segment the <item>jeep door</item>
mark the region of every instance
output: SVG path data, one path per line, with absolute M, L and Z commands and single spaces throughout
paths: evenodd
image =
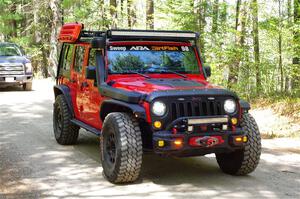
M 89 108 L 88 103 L 88 97 L 84 93 L 88 90 L 87 83 L 85 80 L 84 68 L 87 64 L 88 48 L 87 44 L 77 44 L 75 50 L 75 56 L 74 60 L 73 69 L 71 75 L 76 85 L 76 94 L 75 101 L 73 103 L 78 111 L 78 115 L 77 119 L 78 119 L 86 123 L 87 123 L 85 115 L 86 109 L 88 109 Z
M 93 127 L 99 129 L 101 129 L 102 123 L 100 119 L 100 112 L 99 114 L 100 108 L 100 104 L 103 99 L 102 98 L 97 87 L 97 85 L 96 80 L 88 79 L 84 78 L 84 82 L 85 88 L 81 91 L 84 96 L 83 98 L 87 101 L 83 104 L 83 108 L 81 113 L 83 118 L 84 118 L 84 122 Z M 84 72 L 88 66 L 92 66 L 96 67 L 96 63 L 95 50 L 91 49 L 87 49 L 87 56 L 86 63 L 87 63 L 84 68 Z

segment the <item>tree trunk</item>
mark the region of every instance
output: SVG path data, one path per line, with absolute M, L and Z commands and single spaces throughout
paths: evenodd
M 215 0 L 214 2 L 213 9 L 212 25 L 212 33 L 215 34 L 218 30 L 218 26 L 219 10 L 219 0 Z
M 257 0 L 252 0 L 252 9 L 253 27 L 253 35 L 254 53 L 255 64 L 256 82 L 256 90 L 258 95 L 260 95 L 261 89 L 261 84 L 260 65 L 260 49 L 259 40 L 258 21 L 258 7 Z
M 295 27 L 293 39 L 294 40 L 293 44 L 294 48 L 293 69 L 292 80 L 293 78 L 292 84 L 292 88 L 295 89 L 295 92 L 299 92 L 300 93 L 300 51 L 300 29 Z M 300 0 L 294 0 L 294 24 L 295 26 L 299 26 L 300 24 Z
M 131 29 L 134 25 L 136 20 L 136 16 L 133 6 L 133 0 L 127 0 L 127 12 L 128 28 Z
M 51 27 L 50 44 L 50 50 L 49 61 L 51 73 L 53 75 L 55 75 L 57 70 L 58 61 L 58 51 L 57 44 L 58 44 L 57 40 L 58 36 L 58 32 L 61 26 L 62 26 L 62 23 L 61 18 L 62 20 L 60 6 L 62 2 L 62 0 L 50 0 L 50 5 L 49 3 L 52 13 Z M 48 78 L 48 74 L 44 74 L 46 78 L 47 76 Z
M 278 3 L 279 22 L 278 40 L 278 45 L 279 61 L 280 78 L 280 91 L 283 92 L 284 86 L 284 75 L 283 71 L 282 54 L 282 17 L 281 4 L 281 0 L 279 0 Z
M 38 3 L 39 0 L 33 0 L 33 15 L 34 31 L 34 42 L 35 44 L 39 44 L 41 42 L 42 38 L 40 28 L 39 30 L 38 25 L 40 22 L 40 18 L 39 11 L 40 7 Z
M 147 0 L 146 5 L 146 28 L 152 30 L 154 29 L 154 1 L 152 0 Z
M 200 50 L 201 56 L 204 63 L 206 62 L 205 51 L 205 41 L 204 36 L 205 32 L 206 20 L 207 4 L 206 1 L 202 0 L 194 0 L 194 12 L 196 16 L 195 18 L 196 30 L 200 34 L 199 37 L 199 43 L 198 43 Z
M 291 70 L 290 63 L 287 68 L 289 70 L 286 72 L 285 85 L 285 93 L 291 92 L 290 91 L 290 81 L 291 83 L 290 76 Z M 292 0 L 288 0 L 287 2 L 288 16 L 288 28 L 291 28 L 292 26 Z
M 236 57 L 235 55 L 233 59 L 235 59 L 231 65 L 229 67 L 228 87 L 228 89 L 232 88 L 233 85 L 237 84 L 239 71 L 240 60 L 241 52 L 240 53 L 242 39 L 241 38 L 241 34 L 239 30 L 239 26 L 241 25 L 240 10 L 241 12 L 241 0 L 237 0 L 236 5 L 235 25 L 236 34 L 235 39 L 236 45 L 235 51 Z
M 15 18 L 14 20 L 15 16 L 13 19 L 11 19 L 9 24 L 11 28 L 10 37 L 17 37 L 17 22 Z M 15 15 L 16 13 L 17 6 L 16 8 L 16 3 L 13 3 L 10 8 L 10 12 Z
M 117 28 L 117 17 L 118 19 L 117 12 L 117 1 L 115 0 L 110 0 L 110 12 L 112 23 L 111 28 Z
M 237 0 L 236 6 L 236 10 L 235 25 L 235 30 L 237 31 L 238 30 L 239 22 L 240 10 L 241 0 Z

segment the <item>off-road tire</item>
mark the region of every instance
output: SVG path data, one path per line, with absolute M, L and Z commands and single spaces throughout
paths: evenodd
M 32 82 L 26 82 L 28 83 L 25 83 L 21 86 L 23 86 L 23 90 L 26 91 L 31 91 L 32 89 Z
M 53 126 L 55 138 L 58 143 L 62 145 L 71 145 L 76 143 L 78 138 L 79 131 L 79 127 L 76 125 L 71 123 L 71 114 L 68 107 L 67 103 L 63 95 L 58 95 L 55 100 L 54 106 L 53 117 Z
M 242 129 L 246 134 L 248 138 L 248 140 L 243 149 L 234 151 L 235 152 L 228 153 L 216 154 L 216 158 L 221 170 L 225 173 L 233 175 L 246 175 L 254 171 L 259 163 L 261 152 L 261 138 L 259 130 L 257 124 L 252 116 L 248 113 L 244 113 L 242 117 L 241 125 Z
M 137 120 L 130 115 L 126 113 L 113 112 L 107 115 L 104 121 L 102 133 L 100 138 L 100 142 L 101 160 L 103 169 L 103 173 L 107 180 L 111 182 L 116 184 L 133 182 L 137 180 L 139 176 L 141 168 L 142 162 L 142 144 L 141 131 Z

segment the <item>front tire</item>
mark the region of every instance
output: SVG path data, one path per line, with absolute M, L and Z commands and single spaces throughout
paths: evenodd
M 53 125 L 55 138 L 58 143 L 62 145 L 71 145 L 76 143 L 78 138 L 79 131 L 79 127 L 74 124 L 71 123 L 71 118 L 72 118 L 66 101 L 63 95 L 58 95 L 56 98 L 54 105 L 53 118 Z
M 126 113 L 119 113 L 115 112 L 107 115 L 104 121 L 102 134 L 100 140 L 101 160 L 103 169 L 103 173 L 108 180 L 113 183 L 124 183 L 133 182 L 137 180 L 139 176 L 141 168 L 142 162 L 142 144 L 141 133 L 139 125 L 136 119 Z
M 28 83 L 24 83 L 23 86 L 23 90 L 26 91 L 31 91 L 32 89 L 32 82 L 26 82 Z
M 216 154 L 216 158 L 221 170 L 225 173 L 233 175 L 246 175 L 254 171 L 259 163 L 261 152 L 261 138 L 259 130 L 257 125 L 253 117 L 248 113 L 244 113 L 242 117 L 241 125 L 242 129 L 246 134 L 248 138 L 248 140 L 243 149 L 234 151 L 235 152 L 227 153 Z

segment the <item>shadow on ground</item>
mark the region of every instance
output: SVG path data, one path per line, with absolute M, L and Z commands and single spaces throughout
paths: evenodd
M 219 169 L 214 157 L 175 158 L 152 155 L 144 155 L 141 177 L 138 182 L 128 185 L 114 185 L 106 181 L 102 175 L 102 169 L 99 156 L 99 143 L 97 137 L 81 129 L 78 144 L 73 146 L 62 146 L 57 144 L 54 138 L 52 130 L 52 106 L 53 102 L 52 91 L 48 90 L 27 92 L 11 91 L 0 92 L 0 194 L 0 198 L 83 198 L 119 197 L 138 198 L 144 197 L 151 198 L 199 198 L 203 197 L 216 198 L 287 198 L 299 198 L 300 177 L 299 166 L 300 155 L 265 150 L 262 156 L 261 163 L 255 172 L 248 176 L 240 177 L 223 174 Z

